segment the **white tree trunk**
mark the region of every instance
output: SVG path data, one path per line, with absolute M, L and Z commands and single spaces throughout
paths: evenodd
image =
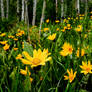
M 45 14 L 44 16 L 46 5 L 46 0 L 44 0 L 43 3 L 42 16 L 41 15 L 40 26 L 39 35 L 41 35 L 41 29 L 43 21 L 44 23 L 44 18 Z
M 21 21 L 24 21 L 24 0 L 22 0 L 22 12 Z
M 80 14 L 80 0 L 77 0 L 77 13 Z
M 27 26 L 28 36 L 28 40 L 30 43 L 30 39 L 29 28 L 29 22 L 28 9 L 28 4 L 27 6 L 28 0 L 25 0 L 25 14 Z
M 56 20 L 57 18 L 57 14 L 58 10 L 57 5 L 57 0 L 55 0 L 56 4 Z
M 9 0 L 6 0 L 7 6 L 6 17 L 8 20 L 9 8 Z
M 3 0 L 1 0 L 1 14 L 2 20 L 5 16 L 4 15 L 4 7 Z
M 33 18 L 32 23 L 33 27 L 35 24 L 36 14 L 36 10 L 37 0 L 33 0 Z
M 63 22 L 63 19 L 62 19 L 64 16 L 64 0 L 61 0 L 61 22 Z
M 17 14 L 19 14 L 19 0 L 17 0 Z

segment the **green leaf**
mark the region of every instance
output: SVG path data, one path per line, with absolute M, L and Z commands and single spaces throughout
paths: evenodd
M 25 41 L 24 42 L 24 49 L 22 49 L 30 54 L 28 55 L 31 55 L 32 57 L 33 53 L 33 49 L 32 45 L 28 43 Z

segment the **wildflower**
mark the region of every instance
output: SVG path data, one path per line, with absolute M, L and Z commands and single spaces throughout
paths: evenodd
M 63 50 L 60 51 L 60 55 L 64 56 L 71 55 L 73 51 L 72 45 L 71 45 L 68 43 L 66 41 L 62 47 Z
M 85 50 L 83 49 L 81 49 L 81 56 L 84 56 L 85 54 Z M 78 48 L 77 52 L 76 56 L 77 55 L 78 58 L 79 56 L 79 48 Z
M 49 31 L 49 28 L 44 28 L 44 32 Z
M 59 31 L 59 28 L 57 28 L 56 31 Z
M 64 77 L 65 79 L 63 80 L 69 80 L 70 83 L 73 81 L 76 76 L 77 71 L 76 73 L 75 71 L 73 75 L 73 71 L 72 68 L 70 72 L 67 68 L 67 70 L 68 76 L 65 75 Z
M 14 36 L 8 36 L 8 38 L 12 38 L 13 40 Z
M 17 41 L 19 39 L 15 38 L 14 37 L 14 41 Z
M 48 20 L 47 18 L 46 23 L 49 23 L 49 19 Z
M 4 45 L 9 41 L 0 41 L 0 44 Z
M 3 37 L 7 34 L 5 33 L 1 33 L 0 36 Z
M 29 77 L 31 75 L 30 70 L 29 72 L 27 65 L 25 69 L 26 70 L 20 69 L 20 72 L 21 74 L 26 76 L 28 73 Z M 34 79 L 30 77 L 30 82 L 34 81 L 32 80 Z
M 78 26 L 75 30 L 78 32 L 82 31 L 82 25 L 78 25 Z
M 59 20 L 55 20 L 55 23 L 59 23 L 60 21 Z
M 51 35 L 49 35 L 47 39 L 52 40 L 54 40 L 56 37 L 56 33 L 55 33 Z
M 10 46 L 11 45 L 6 44 L 3 48 L 4 50 L 8 50 Z
M 49 52 L 48 54 L 48 49 L 46 50 L 45 48 L 42 53 L 41 49 L 38 49 L 38 51 L 36 50 L 33 51 L 33 57 L 32 57 L 25 51 L 23 51 L 23 55 L 27 58 L 25 59 L 21 58 L 20 60 L 21 60 L 23 64 L 31 65 L 32 69 L 34 67 L 36 67 L 40 65 L 45 65 L 45 62 L 49 61 L 50 59 L 51 61 L 51 57 L 47 57 L 51 54 Z
M 19 53 L 16 58 L 17 59 L 21 59 L 22 57 L 21 53 L 20 55 Z
M 21 69 L 20 68 L 20 73 L 23 75 L 27 75 L 28 72 L 29 76 L 32 74 L 29 72 L 27 65 L 25 70 Z
M 84 75 L 89 74 L 87 73 L 92 73 L 92 66 L 90 61 L 87 62 L 89 63 L 82 61 L 82 65 L 80 65 L 81 70 L 82 69 L 81 73 L 84 73 Z
M 15 51 L 19 49 L 18 48 L 14 48 Z

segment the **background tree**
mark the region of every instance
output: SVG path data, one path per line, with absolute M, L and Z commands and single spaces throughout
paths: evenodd
M 36 8 L 37 0 L 33 0 L 33 16 L 32 25 L 34 26 L 35 25 L 36 15 Z

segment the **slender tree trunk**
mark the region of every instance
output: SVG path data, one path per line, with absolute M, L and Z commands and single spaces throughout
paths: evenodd
M 56 4 L 56 18 L 57 20 L 57 15 L 58 9 L 57 4 L 57 0 L 55 0 Z
M 33 27 L 35 24 L 36 14 L 36 10 L 37 0 L 33 0 L 33 18 L 32 23 Z
M 8 20 L 9 8 L 9 0 L 6 0 L 7 6 L 6 17 Z
M 24 0 L 22 0 L 22 10 L 21 21 L 24 21 Z
M 76 6 L 77 9 L 77 13 L 80 14 L 80 0 L 77 0 L 77 8 Z
M 3 0 L 1 0 L 1 13 L 2 21 L 5 16 L 4 15 L 4 7 Z
M 41 15 L 40 25 L 39 36 L 41 35 L 41 30 L 42 24 L 44 21 L 45 12 L 46 4 L 46 0 L 44 0 L 43 3 L 42 16 Z
M 28 4 L 27 6 L 28 0 L 25 0 L 25 14 L 27 26 L 28 36 L 28 40 L 30 43 L 30 39 L 29 28 L 29 22 L 28 9 Z
M 64 12 L 64 0 L 61 0 L 61 22 L 63 22 Z
M 19 0 L 17 0 L 17 12 L 19 15 Z

